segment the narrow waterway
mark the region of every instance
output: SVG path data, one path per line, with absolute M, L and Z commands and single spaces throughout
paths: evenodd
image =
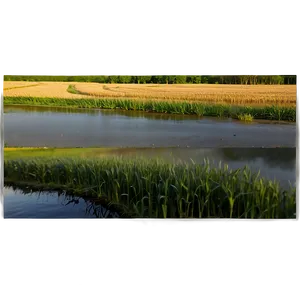
M 4 106 L 4 142 L 10 146 L 55 147 L 176 147 L 184 148 L 191 147 L 195 148 L 216 147 L 296 147 L 296 127 L 295 123 L 256 121 L 249 124 L 232 119 L 202 118 L 194 116 L 185 116 L 126 111 L 106 110 L 68 109 L 57 108 L 8 106 Z

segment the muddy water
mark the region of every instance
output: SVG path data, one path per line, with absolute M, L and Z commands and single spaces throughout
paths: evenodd
M 79 197 L 72 197 L 56 193 L 58 192 L 40 192 L 42 193 L 35 192 L 31 192 L 30 189 L 26 191 L 9 187 L 4 187 L 4 217 L 7 218 L 117 218 L 119 214 L 108 210 L 102 206 L 96 205 L 89 201 Z
M 139 112 L 128 112 L 112 110 L 99 110 L 69 109 L 4 106 L 4 134 L 5 142 L 11 146 L 80 147 L 163 147 L 180 147 L 184 148 L 191 147 L 195 148 L 212 147 L 276 147 L 280 146 L 287 147 L 296 147 L 296 123 L 287 123 L 256 121 L 249 124 L 229 119 L 205 118 L 199 118 L 195 116 L 182 116 L 162 114 L 154 114 Z

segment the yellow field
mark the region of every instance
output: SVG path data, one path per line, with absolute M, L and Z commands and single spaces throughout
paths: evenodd
M 296 85 L 235 85 L 187 84 L 176 84 L 172 85 L 160 84 L 104 84 L 94 83 L 62 82 L 16 82 L 10 81 L 4 83 L 4 96 L 22 96 L 43 97 L 66 98 L 78 99 L 83 98 L 122 98 L 142 100 L 169 100 L 173 101 L 182 100 L 213 103 L 222 103 L 258 105 L 265 105 L 272 104 L 292 106 L 296 105 Z M 68 85 L 74 85 L 76 90 L 83 94 L 74 94 L 67 92 Z
M 3 96 L 15 96 L 20 97 L 24 96 L 37 97 L 42 97 L 65 98 L 73 98 L 71 99 L 90 98 L 87 96 L 74 94 L 67 92 L 67 88 L 71 83 L 73 85 L 77 83 L 67 82 L 24 82 L 4 81 L 4 89 Z
M 36 85 L 38 85 L 38 83 L 34 82 L 26 82 L 18 81 L 16 82 L 4 82 L 4 90 L 7 90 L 19 88 L 28 87 Z

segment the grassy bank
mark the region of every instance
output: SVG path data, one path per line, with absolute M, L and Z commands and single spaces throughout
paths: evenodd
M 177 114 L 182 114 L 203 116 L 226 117 L 237 119 L 244 115 L 248 118 L 272 120 L 278 120 L 296 122 L 296 107 L 264 106 L 266 107 L 235 106 L 223 104 L 215 104 L 193 103 L 177 101 L 139 101 L 128 99 L 96 99 L 79 99 L 55 98 L 23 97 L 12 97 L 4 96 L 4 105 L 18 105 L 63 107 L 72 108 L 79 108 L 116 109 L 142 111 L 151 112 Z
M 287 191 L 282 189 L 278 183 L 261 178 L 258 174 L 254 174 L 247 168 L 240 170 L 229 170 L 227 166 L 219 168 L 211 168 L 208 162 L 201 164 L 171 164 L 156 160 L 124 160 L 115 158 L 105 159 L 46 158 L 32 159 L 4 159 L 4 177 L 5 183 L 14 184 L 23 184 L 64 190 L 80 196 L 99 198 L 106 203 L 112 203 L 119 206 L 125 214 L 134 217 L 173 218 L 263 218 L 295 218 L 296 208 L 296 192 L 294 187 Z
M 4 147 L 4 159 L 17 159 L 21 158 L 23 159 L 27 158 L 48 157 L 75 157 L 88 158 L 105 156 L 113 153 L 119 150 L 118 148 L 51 148 L 43 147 L 45 148 L 33 147 Z

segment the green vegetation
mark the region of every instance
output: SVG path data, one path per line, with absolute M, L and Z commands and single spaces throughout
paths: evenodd
M 296 84 L 296 75 L 250 75 L 228 76 L 223 76 L 219 75 L 215 76 L 209 76 L 205 75 L 201 76 L 195 75 L 189 75 L 185 76 L 181 75 L 170 75 L 148 76 L 36 76 L 4 75 L 4 81 L 52 81 L 75 82 L 87 82 L 110 83 L 136 83 L 140 84 L 148 83 L 171 84 L 181 84 L 206 83 L 213 84 L 217 83 L 222 84 L 290 84 Z
M 67 81 L 88 82 L 105 82 L 106 78 L 103 72 L 8 72 L 7 76 L 3 76 L 2 80 L 21 81 Z
M 32 106 L 36 105 L 41 106 L 64 107 L 80 108 L 117 109 L 142 111 L 151 112 L 205 116 L 228 117 L 238 119 L 239 115 L 250 115 L 255 119 L 278 120 L 296 122 L 296 107 L 283 107 L 272 105 L 274 106 L 258 107 L 249 107 L 218 104 L 191 103 L 179 101 L 139 101 L 127 99 L 102 99 L 97 98 L 93 99 L 78 99 L 48 98 L 26 97 L 12 97 L 4 96 L 4 105 L 27 105 Z
M 277 182 L 264 179 L 258 173 L 254 174 L 247 168 L 230 171 L 226 165 L 211 169 L 209 162 L 205 161 L 203 165 L 197 164 L 171 164 L 158 160 L 125 160 L 120 158 L 100 159 L 43 158 L 37 159 L 4 159 L 4 176 L 5 184 L 24 184 L 41 188 L 64 190 L 79 196 L 92 197 L 100 199 L 107 204 L 114 204 L 124 216 L 147 218 L 248 218 L 295 218 L 296 208 L 296 190 L 292 187 L 288 190 L 283 190 Z
M 80 92 L 76 90 L 75 86 L 73 85 L 69 85 L 67 91 L 70 93 L 76 94 L 80 94 Z
M 238 117 L 239 120 L 247 122 L 252 122 L 253 118 L 254 117 L 250 114 L 239 114 Z
M 11 147 L 7 148 L 4 148 L 4 159 L 16 159 L 20 158 L 24 159 L 28 158 L 59 157 L 90 157 L 90 158 L 98 156 L 104 156 L 109 154 L 113 154 L 116 151 L 120 149 L 116 148 L 62 148 L 32 147 Z M 5 147 L 9 147 L 6 144 Z

